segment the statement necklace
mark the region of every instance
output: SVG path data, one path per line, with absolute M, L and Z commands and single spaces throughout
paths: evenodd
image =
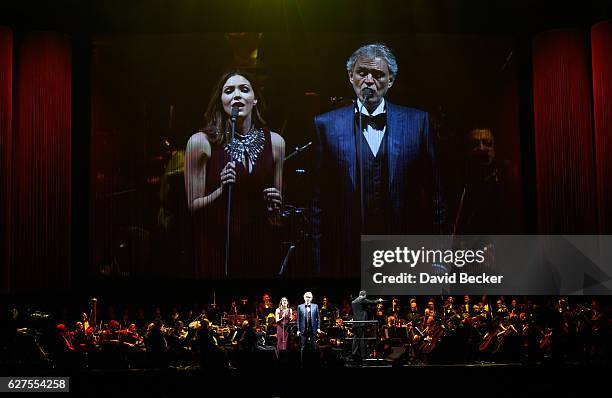
M 265 139 L 265 137 L 262 129 L 255 129 L 245 135 L 235 134 L 233 143 L 228 143 L 224 145 L 224 150 L 230 155 L 232 160 L 240 163 L 245 164 L 245 157 L 251 163 L 254 168 L 257 159 L 263 150 Z

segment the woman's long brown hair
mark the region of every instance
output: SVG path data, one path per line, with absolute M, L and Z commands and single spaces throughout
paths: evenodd
M 221 96 L 223 88 L 228 79 L 237 75 L 241 76 L 248 80 L 253 90 L 255 99 L 257 99 L 257 105 L 253 107 L 252 116 L 253 126 L 257 128 L 265 126 L 266 123 L 262 116 L 260 111 L 265 108 L 265 104 L 254 79 L 249 73 L 238 69 L 234 69 L 223 74 L 218 81 L 209 101 L 204 117 L 205 123 L 204 133 L 206 134 L 210 143 L 217 145 L 224 145 L 228 140 L 228 133 L 231 129 L 230 118 L 225 111 L 221 102 Z

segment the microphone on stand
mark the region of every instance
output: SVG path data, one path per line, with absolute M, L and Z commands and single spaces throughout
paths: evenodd
M 226 233 L 225 258 L 224 270 L 226 278 L 228 276 L 229 268 L 230 240 L 231 211 L 232 193 L 233 184 L 228 184 L 227 206 Z M 237 107 L 232 107 L 230 118 L 231 125 L 230 146 L 231 148 L 233 146 L 235 133 L 236 121 L 239 114 L 240 109 Z
M 234 124 L 239 114 L 240 108 L 237 106 L 233 106 L 235 107 L 232 107 L 230 118 Z
M 363 227 L 365 221 L 364 218 L 364 204 L 363 181 L 362 140 L 363 128 L 363 120 L 362 122 L 363 110 L 364 105 L 374 94 L 373 89 L 365 87 L 361 92 L 363 99 L 360 109 L 358 110 L 359 116 L 359 131 L 357 135 L 358 149 L 358 154 L 359 170 L 360 176 L 359 175 L 360 198 L 361 223 Z

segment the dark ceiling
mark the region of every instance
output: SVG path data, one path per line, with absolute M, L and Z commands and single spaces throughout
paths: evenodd
M 547 29 L 573 27 L 588 27 L 594 22 L 612 17 L 612 1 L 604 0 L 556 1 L 548 0 L 408 0 L 400 1 L 326 0 L 151 0 L 24 0 L 6 1 L 0 2 L 0 23 L 18 30 L 55 30 L 73 34 L 193 32 L 221 31 L 301 31 L 398 32 L 433 33 L 527 34 Z

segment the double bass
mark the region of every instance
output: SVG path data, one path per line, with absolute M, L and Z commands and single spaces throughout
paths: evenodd
M 435 323 L 431 320 L 431 325 L 427 325 L 426 329 L 422 333 L 426 336 L 422 339 L 423 343 L 420 348 L 420 352 L 423 354 L 429 354 L 434 351 L 440 341 L 444 336 L 444 329 L 442 326 Z
M 479 351 L 482 352 L 487 351 L 493 344 L 493 343 L 496 339 L 499 332 L 498 328 L 493 329 L 493 325 L 489 325 L 487 333 L 484 335 L 483 340 L 480 344 L 479 347 Z
M 500 323 L 499 327 L 503 330 L 497 332 L 497 343 L 493 353 L 496 354 L 502 351 L 504 347 L 507 338 L 512 335 L 516 335 L 519 333 L 514 326 L 510 322 L 506 328 L 503 323 Z

